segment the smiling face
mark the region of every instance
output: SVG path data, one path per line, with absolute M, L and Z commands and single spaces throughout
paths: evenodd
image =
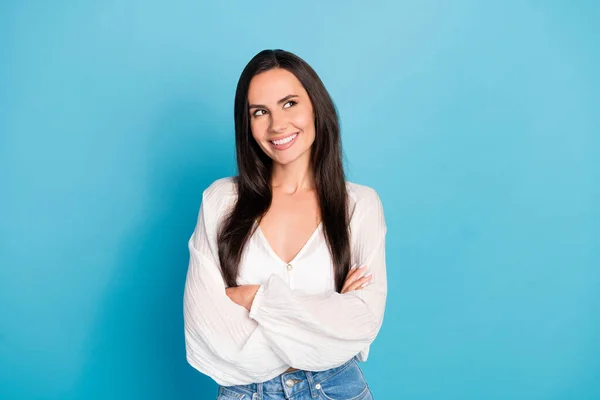
M 249 115 L 250 125 L 253 137 L 266 154 L 276 163 L 284 165 L 301 160 L 308 163 L 310 155 L 310 149 L 315 139 L 315 125 L 312 104 L 306 91 L 294 74 L 282 68 L 275 68 L 256 75 L 251 80 L 248 93 Z

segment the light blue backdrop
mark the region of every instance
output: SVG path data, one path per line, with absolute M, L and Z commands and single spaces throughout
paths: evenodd
M 182 296 L 188 257 L 186 242 L 193 229 L 202 192 L 214 179 L 234 174 L 233 97 L 239 73 L 252 56 L 264 48 L 285 48 L 305 58 L 320 74 L 340 110 L 349 180 L 375 187 L 383 200 L 388 226 L 389 301 L 384 326 L 363 369 L 376 399 L 600 399 L 600 94 L 599 7 L 596 1 L 506 1 L 272 2 L 120 1 L 3 1 L 0 10 L 0 215 L 0 399 L 214 399 L 217 385 L 186 364 L 183 339 Z

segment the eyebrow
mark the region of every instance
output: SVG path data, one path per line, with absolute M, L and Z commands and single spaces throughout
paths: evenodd
M 280 99 L 277 103 L 278 105 L 283 103 L 287 101 L 292 98 L 299 97 L 299 96 L 294 94 L 290 94 Z M 267 108 L 265 105 L 253 104 L 249 106 L 249 109 L 256 108 Z

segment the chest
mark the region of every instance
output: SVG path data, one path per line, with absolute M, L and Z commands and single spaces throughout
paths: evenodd
M 316 200 L 304 199 L 300 202 L 292 202 L 280 201 L 274 196 L 271 207 L 261 220 L 247 243 L 240 264 L 238 284 L 262 284 L 273 274 L 280 276 L 291 288 L 303 291 L 307 293 L 324 293 L 334 290 L 333 265 L 330 252 L 323 233 L 323 225 L 320 221 L 320 214 Z
M 259 230 L 271 249 L 282 262 L 289 263 L 299 254 L 302 249 L 317 232 L 320 226 L 320 212 L 317 197 L 313 194 L 307 194 L 293 197 L 274 193 L 270 208 L 260 221 Z
M 247 243 L 240 262 L 238 280 L 238 285 L 261 284 L 267 281 L 271 275 L 277 275 L 285 281 L 291 289 L 302 291 L 306 293 L 314 294 L 330 292 L 334 290 L 333 260 L 322 231 L 319 227 L 294 258 L 289 262 L 285 262 L 276 255 L 260 230 L 256 230 Z

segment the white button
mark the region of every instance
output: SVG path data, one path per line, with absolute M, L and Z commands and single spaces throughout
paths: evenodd
M 287 264 L 287 270 L 290 271 L 294 268 L 293 267 L 291 264 Z
M 317 390 L 320 389 L 321 389 L 321 385 L 320 384 L 316 384 L 315 387 Z
M 294 383 L 292 379 L 288 379 L 287 381 L 286 379 L 286 383 L 285 381 L 286 386 L 291 387 L 295 384 Z

